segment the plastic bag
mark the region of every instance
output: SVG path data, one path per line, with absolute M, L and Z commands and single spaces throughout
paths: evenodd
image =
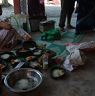
M 69 53 L 71 54 L 67 56 L 64 63 L 64 68 L 69 71 L 73 71 L 77 66 L 80 66 L 85 64 L 86 58 L 84 54 L 79 51 L 80 50 L 75 49 L 72 53 Z

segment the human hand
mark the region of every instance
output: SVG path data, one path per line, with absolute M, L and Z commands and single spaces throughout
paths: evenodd
M 25 35 L 23 37 L 24 40 L 27 41 L 32 40 L 32 37 L 27 33 L 25 33 Z

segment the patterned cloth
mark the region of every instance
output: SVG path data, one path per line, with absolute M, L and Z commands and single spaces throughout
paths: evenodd
M 16 44 L 18 39 L 20 39 L 20 37 L 16 31 L 15 29 L 8 30 L 4 29 L 1 29 L 0 32 L 0 51 L 7 51 L 12 49 Z
M 0 51 L 9 51 L 13 49 L 17 46 L 18 46 L 19 42 L 21 44 L 23 42 L 32 40 L 31 36 L 25 31 L 23 29 L 19 29 L 17 32 L 14 28 L 9 29 L 11 30 L 6 29 L 2 28 L 4 29 L 0 29 Z

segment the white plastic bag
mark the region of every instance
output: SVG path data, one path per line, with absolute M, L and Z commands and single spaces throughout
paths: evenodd
M 75 49 L 74 51 L 70 53 L 71 54 L 67 56 L 63 65 L 64 65 L 64 68 L 69 71 L 73 71 L 75 67 L 82 65 L 84 65 L 84 62 L 81 57 L 80 51 Z

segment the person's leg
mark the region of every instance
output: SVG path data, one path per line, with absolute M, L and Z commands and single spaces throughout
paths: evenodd
M 71 20 L 74 9 L 74 2 L 73 1 L 69 1 L 69 4 L 67 14 L 67 28 L 69 29 L 74 28 L 71 24 Z
M 67 27 L 71 26 L 71 25 L 70 22 L 71 24 L 71 19 L 73 11 L 71 12 L 70 13 L 71 9 L 68 9 L 67 16 L 67 25 L 66 23 Z
M 59 23 L 59 27 L 64 31 L 64 29 L 66 18 L 66 9 L 64 5 L 65 5 L 64 1 L 61 0 L 61 11 Z
M 76 28 L 71 25 L 71 22 L 72 12 L 71 14 L 67 14 L 67 28 L 69 29 L 71 29 Z
M 0 15 L 2 15 L 2 8 L 0 4 Z
M 85 32 L 89 30 L 93 30 L 94 27 L 95 29 L 95 16 L 94 15 L 95 11 L 93 10 L 95 3 L 94 3 L 95 1 L 93 0 L 94 2 L 92 2 L 89 0 L 85 1 L 87 0 L 79 0 L 78 4 L 79 2 L 79 8 L 77 17 L 76 28 L 76 34 L 84 33 Z
M 39 1 L 40 0 L 28 0 L 28 13 L 30 18 L 37 18 L 38 20 L 40 12 L 39 10 L 40 8 L 39 4 L 40 6 Z
M 59 27 L 63 29 L 64 29 L 66 19 L 66 15 L 62 9 L 62 11 L 60 16 Z

